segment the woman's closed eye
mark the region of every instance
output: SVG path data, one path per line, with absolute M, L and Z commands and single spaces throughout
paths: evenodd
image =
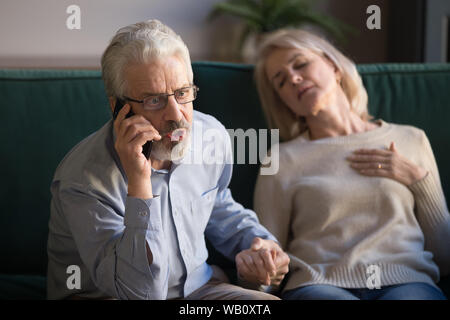
M 298 62 L 294 64 L 293 67 L 294 70 L 299 70 L 303 68 L 308 65 L 308 62 Z M 286 79 L 287 78 L 283 76 L 278 84 L 278 88 L 282 88 L 285 83 Z
M 304 63 L 299 63 L 295 64 L 293 68 L 296 70 L 298 70 L 304 67 L 309 63 L 305 62 L 302 62 Z

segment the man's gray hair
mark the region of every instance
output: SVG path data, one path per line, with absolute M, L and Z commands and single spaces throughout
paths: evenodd
M 123 98 L 126 90 L 126 82 L 124 76 L 127 65 L 135 63 L 147 63 L 157 59 L 176 55 L 183 60 L 186 66 L 189 81 L 193 84 L 193 73 L 188 49 L 180 36 L 175 33 L 172 29 L 157 20 L 149 20 L 147 21 L 134 24 L 119 29 L 104 52 L 101 59 L 102 77 L 105 85 L 105 89 L 108 97 L 118 97 Z

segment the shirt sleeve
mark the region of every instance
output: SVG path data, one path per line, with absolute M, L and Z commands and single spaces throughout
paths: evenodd
M 234 260 L 236 254 L 243 250 L 250 248 L 252 242 L 255 237 L 259 237 L 263 239 L 269 239 L 278 242 L 276 238 L 264 227 L 260 223 L 254 211 L 245 208 L 234 200 L 228 187 L 232 176 L 232 169 L 233 163 L 231 147 L 231 143 L 227 132 L 224 130 L 226 137 L 224 141 L 225 145 L 224 163 L 218 183 L 218 190 L 210 218 L 205 231 L 205 235 L 215 248 L 225 256 L 232 260 Z
M 160 212 L 159 197 L 146 200 L 129 197 L 126 198 L 124 217 L 118 213 L 117 204 L 88 187 L 72 184 L 59 186 L 53 194 L 53 201 L 58 203 L 53 207 L 66 219 L 81 258 L 87 268 L 94 283 L 100 290 L 113 297 L 121 299 L 165 299 L 167 295 L 169 265 L 165 238 L 162 227 Z M 154 257 L 150 266 L 147 256 L 146 243 Z
M 445 197 L 442 189 L 437 166 L 431 146 L 428 139 L 422 130 L 421 147 L 424 157 L 424 167 L 428 170 L 428 174 L 422 179 L 409 186 L 410 189 L 414 195 L 416 215 L 425 237 L 425 249 L 431 251 L 434 256 L 434 261 L 439 265 L 442 276 L 450 273 L 450 252 L 449 248 L 450 240 L 450 215 L 447 206 Z

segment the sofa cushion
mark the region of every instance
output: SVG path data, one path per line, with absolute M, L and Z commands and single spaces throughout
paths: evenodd
M 4 231 L 0 235 L 0 243 L 9 245 L 2 245 L 0 251 L 1 258 L 7 257 L 7 263 L 0 263 L 0 272 L 23 274 L 30 273 L 45 274 L 47 262 L 46 247 L 48 228 L 50 193 L 49 187 L 56 167 L 70 148 L 84 137 L 98 128 L 108 117 L 107 102 L 99 71 L 90 71 L 0 70 L 0 97 L 3 102 L 0 111 L 0 117 L 3 121 L 0 131 L 2 154 L 7 155 L 1 157 L 0 162 L 3 172 L 3 182 L 0 186 L 3 207 L 0 222 Z

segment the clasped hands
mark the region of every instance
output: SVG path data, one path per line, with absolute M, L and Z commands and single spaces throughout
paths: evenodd
M 259 237 L 255 237 L 250 248 L 242 251 L 235 258 L 237 270 L 240 277 L 249 282 L 264 285 L 269 285 L 278 286 L 281 282 L 288 271 L 289 257 L 280 247 L 277 243 L 271 240 L 265 240 Z

